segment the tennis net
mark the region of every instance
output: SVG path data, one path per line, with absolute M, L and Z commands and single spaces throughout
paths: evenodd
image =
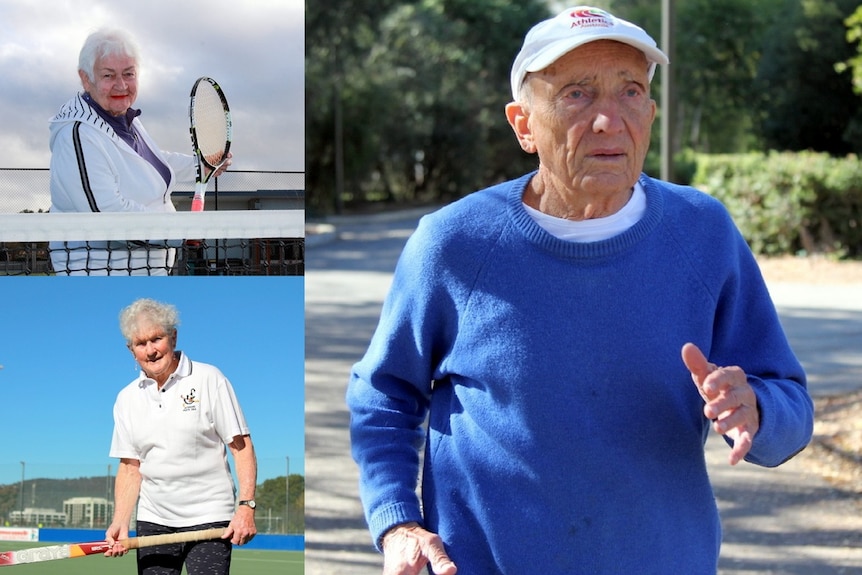
M 304 210 L 249 210 L 245 211 L 146 213 L 48 213 L 0 214 L 0 275 L 304 275 Z

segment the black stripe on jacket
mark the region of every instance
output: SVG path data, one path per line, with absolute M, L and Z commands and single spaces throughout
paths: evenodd
M 79 133 L 81 122 L 76 120 L 73 127 L 73 140 L 76 157 L 83 190 L 92 212 L 100 212 L 98 207 L 90 184 Z

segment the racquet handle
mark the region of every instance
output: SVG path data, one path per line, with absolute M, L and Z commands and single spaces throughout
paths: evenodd
M 199 212 L 204 210 L 205 196 L 207 185 L 205 181 L 197 181 L 195 184 L 195 191 L 193 197 L 191 208 L 191 212 Z

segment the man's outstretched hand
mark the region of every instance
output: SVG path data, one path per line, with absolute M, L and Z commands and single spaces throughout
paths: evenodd
M 704 415 L 713 422 L 713 428 L 720 434 L 728 436 L 733 442 L 729 463 L 734 466 L 745 457 L 751 449 L 754 438 L 759 428 L 759 413 L 756 396 L 743 370 L 737 366 L 721 367 L 709 362 L 697 346 L 691 343 L 686 343 L 681 350 L 683 362 L 691 373 L 692 379 L 705 402 Z

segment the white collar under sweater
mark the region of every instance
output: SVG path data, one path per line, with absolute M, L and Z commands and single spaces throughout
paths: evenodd
M 536 223 L 549 233 L 561 240 L 583 243 L 601 241 L 615 236 L 627 230 L 640 220 L 646 209 L 646 196 L 641 183 L 637 182 L 634 187 L 632 196 L 626 204 L 618 212 L 606 217 L 577 221 L 551 216 L 524 204 L 526 211 Z

